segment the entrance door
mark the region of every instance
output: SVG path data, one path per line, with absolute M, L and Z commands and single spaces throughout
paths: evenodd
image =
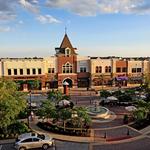
M 66 82 L 69 84 L 68 87 L 72 88 L 73 84 L 72 86 L 72 80 L 68 78 L 64 80 L 63 83 Z

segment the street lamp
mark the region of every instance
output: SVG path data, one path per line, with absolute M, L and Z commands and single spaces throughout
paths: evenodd
M 31 102 L 31 94 L 32 94 L 30 89 L 29 94 L 29 99 L 28 103 L 29 107 L 29 111 L 28 122 L 28 126 L 30 122 L 30 118 L 32 121 L 32 115 L 31 114 L 32 110 L 31 105 L 32 107 Z
M 68 95 L 68 89 L 69 83 L 65 81 L 63 84 L 64 88 L 64 94 L 67 95 Z

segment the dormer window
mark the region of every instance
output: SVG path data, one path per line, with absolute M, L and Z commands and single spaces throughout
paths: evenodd
M 72 51 L 68 48 L 66 48 L 65 51 L 65 56 L 68 57 L 70 56 L 71 52 Z

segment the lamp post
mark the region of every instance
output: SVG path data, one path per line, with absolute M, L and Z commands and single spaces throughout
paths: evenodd
M 69 83 L 65 81 L 63 84 L 64 88 L 64 94 L 68 96 L 69 92 L 68 94 L 68 89 Z
M 29 126 L 30 120 L 32 120 L 32 115 L 31 114 L 32 110 L 31 105 L 32 107 L 31 102 L 31 94 L 32 94 L 30 89 L 29 94 L 29 101 L 28 102 L 29 106 L 29 110 L 28 123 Z

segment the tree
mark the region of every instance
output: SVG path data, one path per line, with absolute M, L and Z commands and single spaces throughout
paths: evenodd
M 0 128 L 7 130 L 7 127 L 16 121 L 15 120 L 15 119 L 21 111 L 25 109 L 27 105 L 25 98 L 25 94 L 24 94 L 21 92 L 17 91 L 17 87 L 16 83 L 10 80 L 6 80 L 2 79 L 0 81 L 0 94 L 1 92 L 0 99 Z
M 51 101 L 55 102 L 56 105 L 59 101 L 60 101 L 64 99 L 69 100 L 70 100 L 70 96 L 64 95 L 63 95 L 61 91 L 57 90 L 59 91 L 55 91 L 53 90 L 51 91 L 50 91 L 46 94 L 48 94 L 47 99 L 49 99 Z
M 31 90 L 37 90 L 39 89 L 40 85 L 40 81 L 38 80 L 34 80 L 32 84 L 31 82 Z M 32 89 L 32 88 L 33 88 L 34 89 Z
M 82 129 L 83 125 L 88 126 L 91 124 L 91 119 L 87 112 L 87 109 L 84 107 L 76 107 L 75 110 L 77 112 L 77 116 L 81 119 L 78 120 L 80 120 L 79 124 Z
M 52 101 L 47 100 L 45 101 L 43 101 L 41 107 L 38 111 L 38 116 L 39 114 L 40 118 L 46 118 L 48 121 L 48 119 L 52 119 L 53 122 L 55 118 L 56 120 L 58 117 L 56 108 L 54 104 L 55 103 L 50 102 Z
M 150 102 L 146 102 L 143 100 L 139 100 L 137 104 L 137 109 L 134 113 L 134 116 L 137 121 L 139 121 L 145 119 L 150 119 Z
M 71 110 L 70 108 L 65 108 L 63 109 L 58 110 L 60 111 L 59 116 L 63 121 L 64 129 L 65 132 L 66 123 L 68 119 L 71 119 L 71 113 L 72 115 Z

